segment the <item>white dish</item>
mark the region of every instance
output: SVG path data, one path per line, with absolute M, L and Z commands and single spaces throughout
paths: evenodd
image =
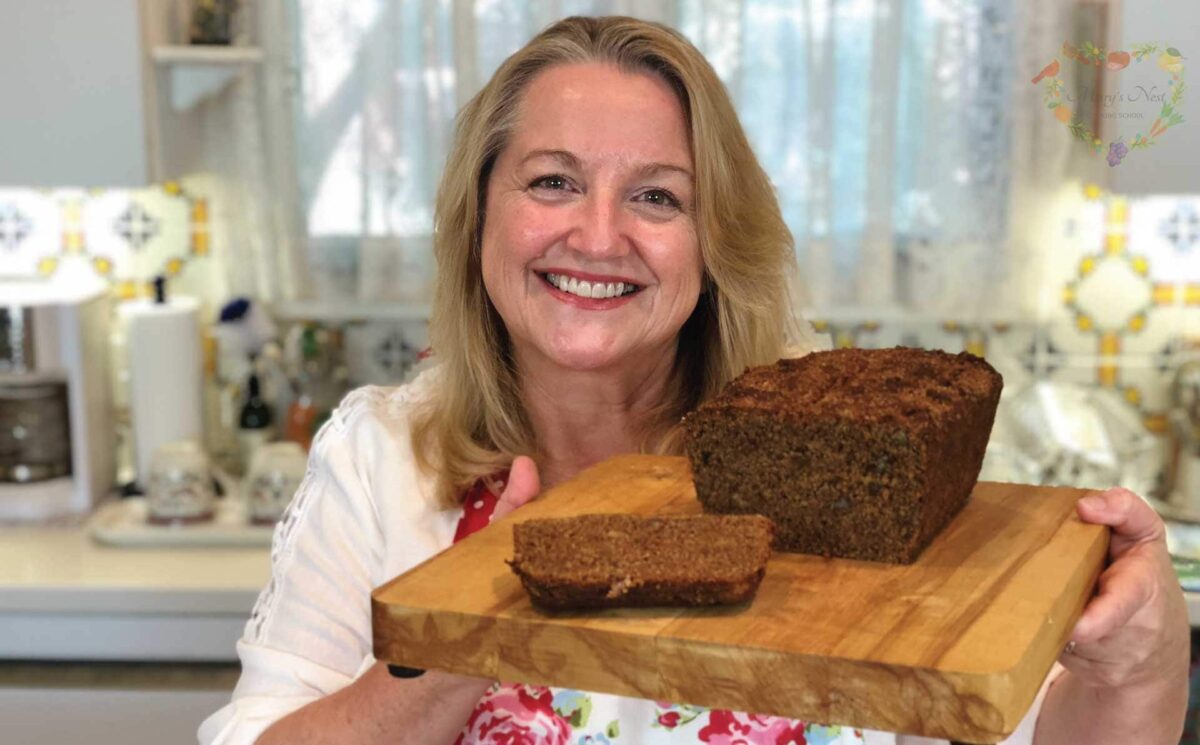
M 247 519 L 245 506 L 242 500 L 226 498 L 216 500 L 215 514 L 213 520 L 201 523 L 170 525 L 157 525 L 146 522 L 147 508 L 144 497 L 122 499 L 104 504 L 88 519 L 87 528 L 92 538 L 102 544 L 125 547 L 270 547 L 274 531 L 274 525 L 261 526 L 250 524 Z

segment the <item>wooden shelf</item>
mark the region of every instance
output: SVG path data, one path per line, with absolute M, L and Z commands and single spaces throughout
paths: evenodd
M 159 46 L 151 49 L 151 58 L 169 77 L 171 107 L 176 111 L 186 111 L 197 105 L 201 100 L 219 93 L 243 72 L 245 67 L 261 63 L 264 58 L 263 50 L 257 47 L 239 46 L 195 46 Z
M 161 65 L 235 66 L 258 63 L 263 60 L 264 54 L 262 48 L 245 46 L 194 45 L 156 46 L 150 53 L 155 62 Z

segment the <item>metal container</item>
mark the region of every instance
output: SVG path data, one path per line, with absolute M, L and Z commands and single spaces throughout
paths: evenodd
M 71 474 L 71 444 L 67 382 L 28 376 L 0 376 L 0 483 L 25 483 L 48 480 Z
M 35 368 L 32 313 L 20 306 L 0 306 L 0 373 L 22 373 Z

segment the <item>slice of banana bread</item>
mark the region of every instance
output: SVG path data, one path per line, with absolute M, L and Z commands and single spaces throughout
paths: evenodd
M 911 563 L 965 504 L 978 476 L 1002 388 L 1002 377 L 985 361 L 972 355 L 898 347 L 879 350 L 848 349 L 817 353 L 750 369 L 684 419 L 686 448 L 692 466 L 697 496 L 707 512 L 767 515 L 776 524 L 779 550 L 899 563 Z
M 557 518 L 533 519 L 513 525 L 515 556 L 509 564 L 521 580 L 534 605 L 547 610 L 678 605 L 693 606 L 742 603 L 752 598 L 763 576 L 772 545 L 773 527 L 769 520 L 758 515 L 736 516 L 709 515 L 645 517 L 623 514 L 602 514 Z

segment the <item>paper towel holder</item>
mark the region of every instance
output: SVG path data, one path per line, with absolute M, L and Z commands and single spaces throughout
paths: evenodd
M 165 276 L 159 275 L 153 279 L 154 297 L 124 303 L 117 308 L 124 327 L 128 357 L 130 416 L 132 426 L 137 486 L 144 490 L 155 451 L 164 443 L 185 440 L 203 441 L 203 433 L 201 334 L 199 318 L 200 304 L 195 298 L 184 296 L 167 297 Z

